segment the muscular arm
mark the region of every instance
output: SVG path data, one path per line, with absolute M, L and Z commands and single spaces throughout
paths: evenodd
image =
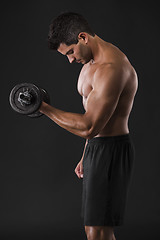
M 84 159 L 85 150 L 88 142 L 88 138 L 85 143 L 85 144 L 82 156 L 81 161 L 82 163 L 83 161 L 83 157 Z
M 90 93 L 87 99 L 86 108 L 86 112 L 83 114 L 72 113 L 63 111 L 49 105 L 43 102 L 39 110 L 47 116 L 61 127 L 74 134 L 87 139 L 93 138 L 95 136 L 100 132 L 109 120 L 113 113 L 117 105 L 119 98 L 124 86 L 124 78 L 123 74 L 122 69 L 111 64 L 104 65 L 98 68 L 94 75 L 93 84 L 93 89 Z

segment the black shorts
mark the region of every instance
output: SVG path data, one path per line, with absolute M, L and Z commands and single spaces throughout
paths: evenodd
M 84 156 L 83 163 L 84 172 L 83 177 L 83 184 L 82 203 L 81 216 L 83 219 L 85 226 L 118 226 L 123 225 L 124 221 L 124 217 L 128 193 L 129 187 L 133 174 L 134 167 L 135 151 L 133 143 L 130 134 L 126 134 L 124 135 L 116 136 L 98 137 L 88 140 Z

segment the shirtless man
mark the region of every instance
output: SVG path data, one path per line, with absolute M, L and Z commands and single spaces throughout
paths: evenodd
M 81 15 L 74 13 L 63 13 L 53 20 L 51 24 L 48 39 L 50 49 L 56 50 L 68 58 L 70 63 L 77 62 L 83 64 L 78 81 L 78 90 L 83 99 L 85 113 L 81 114 L 65 112 L 43 102 L 39 110 L 60 126 L 70 132 L 81 137 L 86 139 L 86 142 L 82 158 L 76 167 L 75 172 L 79 178 L 83 178 L 82 213 L 84 220 L 85 230 L 88 240 L 115 240 L 113 227 L 122 225 L 123 223 L 125 209 L 128 191 L 133 171 L 134 161 L 134 146 L 130 134 L 128 126 L 128 120 L 133 104 L 134 99 L 138 86 L 137 75 L 133 67 L 125 55 L 115 46 L 103 40 L 92 31 L 87 22 Z

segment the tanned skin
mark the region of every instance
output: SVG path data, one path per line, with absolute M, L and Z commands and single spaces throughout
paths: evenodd
M 110 43 L 106 42 L 96 35 L 94 37 L 85 32 L 81 32 L 78 36 L 78 43 L 68 46 L 62 42 L 57 50 L 62 54 L 68 57 L 69 62 L 71 63 L 75 61 L 83 64 L 79 77 L 77 86 L 79 94 L 82 96 L 85 113 L 83 114 L 72 113 L 63 111 L 56 108 L 43 102 L 39 110 L 61 127 L 74 134 L 86 139 L 86 144 L 88 139 L 104 136 L 115 136 L 129 133 L 128 122 L 129 116 L 133 105 L 134 99 L 138 86 L 138 82 L 137 75 L 133 67 L 125 55 L 115 46 Z M 116 240 L 113 232 L 113 228 L 105 226 L 85 226 L 86 233 L 89 238 L 93 237 L 93 239 L 102 240 Z M 79 178 L 83 178 L 83 159 L 85 148 L 84 149 L 83 155 L 81 160 L 76 167 L 75 172 Z

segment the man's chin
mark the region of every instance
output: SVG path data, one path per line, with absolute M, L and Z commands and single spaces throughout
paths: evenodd
M 82 64 L 86 64 L 90 62 L 90 60 L 82 60 L 81 62 Z
M 89 60 L 91 59 L 88 60 L 83 60 L 85 59 L 81 60 L 83 59 L 75 61 L 78 63 L 85 64 L 86 64 L 91 61 Z

